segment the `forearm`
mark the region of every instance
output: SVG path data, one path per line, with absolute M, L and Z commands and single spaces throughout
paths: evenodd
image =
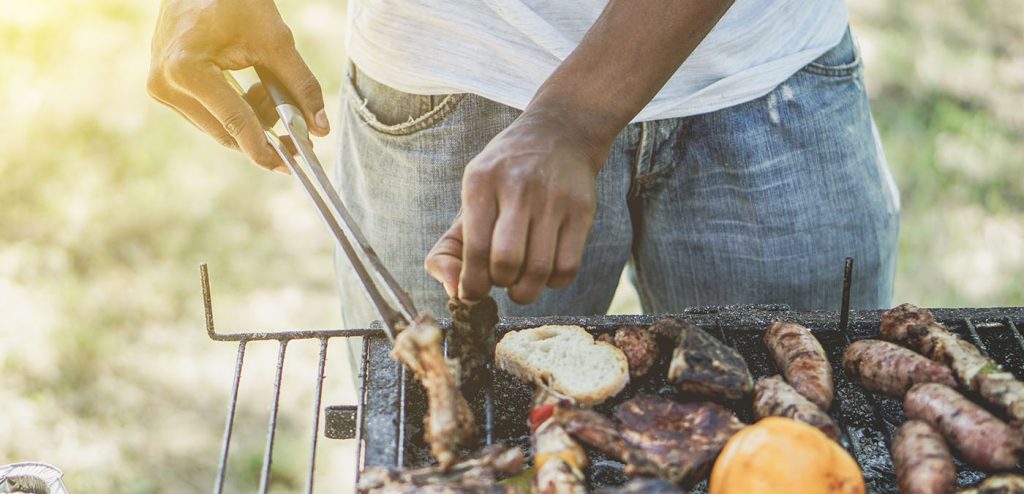
M 541 86 L 528 106 L 524 116 L 537 116 L 554 118 L 577 130 L 581 138 L 598 151 L 608 146 L 621 129 L 651 100 L 729 8 L 733 0 L 611 0 L 578 46 Z

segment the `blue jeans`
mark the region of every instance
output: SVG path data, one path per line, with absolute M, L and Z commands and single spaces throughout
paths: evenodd
M 898 194 L 887 169 L 869 109 L 858 52 L 849 34 L 834 48 L 761 98 L 709 114 L 629 124 L 617 137 L 597 181 L 598 208 L 578 277 L 567 289 L 547 290 L 537 302 L 526 307 L 512 303 L 500 289 L 493 292 L 504 316 L 605 314 L 627 261 L 632 264 L 644 312 L 669 313 L 691 306 L 782 302 L 796 309 L 837 309 L 841 299 L 843 258 L 856 258 L 851 304 L 855 308 L 888 308 L 892 294 L 898 229 Z M 457 215 L 464 166 L 497 134 L 518 116 L 520 111 L 471 94 L 433 96 L 406 94 L 374 81 L 352 66 L 343 99 L 336 181 L 339 191 L 388 268 L 412 296 L 419 309 L 446 316 L 446 293 L 423 269 L 424 256 Z M 337 261 L 337 272 L 346 326 L 361 326 L 378 317 L 366 302 L 344 258 Z

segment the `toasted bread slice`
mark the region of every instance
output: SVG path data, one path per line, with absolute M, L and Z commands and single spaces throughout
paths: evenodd
M 495 361 L 499 368 L 528 382 L 547 385 L 557 392 L 572 398 L 583 405 L 595 405 L 619 393 L 629 381 L 628 362 L 622 351 L 610 344 L 593 340 L 593 336 L 582 327 L 572 326 L 546 325 L 507 333 L 496 346 Z

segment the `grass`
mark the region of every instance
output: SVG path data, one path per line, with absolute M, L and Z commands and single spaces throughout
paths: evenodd
M 208 491 L 213 481 L 236 348 L 205 337 L 196 266 L 202 261 L 210 262 L 217 320 L 222 330 L 338 326 L 330 240 L 298 189 L 282 176 L 260 172 L 147 98 L 144 88 L 155 3 L 118 0 L 19 2 L 1 0 L 0 102 L 7 124 L 0 136 L 0 405 L 0 463 L 41 459 L 63 468 L 70 491 L 147 493 Z M 902 192 L 903 217 L 896 299 L 929 306 L 1023 305 L 1024 290 L 1024 117 L 1019 111 L 1024 105 L 1024 20 L 1009 1 L 891 2 L 868 0 L 850 5 L 867 64 L 867 84 L 890 164 Z M 272 490 L 285 493 L 302 488 L 317 345 L 291 344 L 285 372 Z M 257 486 L 276 345 L 250 346 L 229 470 L 228 492 L 250 492 Z M 281 0 L 281 9 L 334 107 L 343 69 L 343 5 L 325 0 Z M 317 491 L 334 492 L 351 483 L 351 444 L 322 441 Z M 324 404 L 353 402 L 342 345 L 334 344 L 329 357 Z M 619 313 L 637 310 L 625 290 L 613 309 Z M 333 145 L 326 139 L 317 148 L 329 162 Z

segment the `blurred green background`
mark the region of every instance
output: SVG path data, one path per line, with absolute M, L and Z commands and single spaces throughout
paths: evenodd
M 197 492 L 212 487 L 235 354 L 234 345 L 209 341 L 204 332 L 197 264 L 210 262 L 217 320 L 223 330 L 340 326 L 333 289 L 331 240 L 297 188 L 286 177 L 259 171 L 147 97 L 144 89 L 157 2 L 118 0 L 0 1 L 0 109 L 4 123 L 0 138 L 0 463 L 39 459 L 62 467 L 71 492 Z M 856 1 L 849 5 L 864 57 L 873 110 L 904 202 L 896 299 L 928 306 L 1024 306 L 1024 22 L 1022 1 Z M 303 487 L 316 345 L 291 345 L 282 394 L 282 415 L 274 466 L 274 491 L 289 492 Z M 250 346 L 229 473 L 229 491 L 250 492 L 257 485 L 276 345 Z M 344 58 L 343 0 L 281 0 L 281 11 L 297 35 L 299 48 L 323 84 L 330 107 L 335 107 Z M 318 492 L 348 491 L 352 476 L 352 444 L 328 440 L 320 447 Z M 324 404 L 353 403 L 344 348 L 336 343 L 329 356 Z M 635 299 L 624 289 L 613 310 L 636 311 Z M 334 150 L 329 136 L 317 149 L 328 162 Z

